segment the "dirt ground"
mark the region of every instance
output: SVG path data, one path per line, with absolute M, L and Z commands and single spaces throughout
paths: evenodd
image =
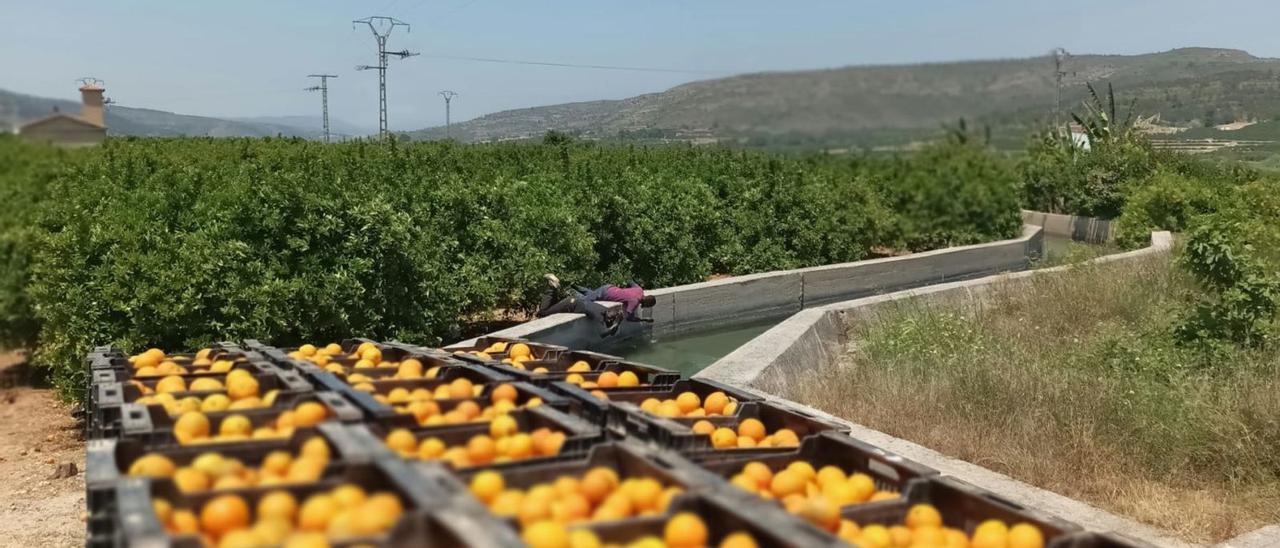
M 84 475 L 85 444 L 79 437 L 78 427 L 69 407 L 58 402 L 51 390 L 13 385 L 9 382 L 19 375 L 0 375 L 7 382 L 0 390 L 0 546 L 17 546 L 66 547 L 83 546 L 85 541 L 85 498 Z M 21 355 L 0 353 L 0 372 L 21 366 Z M 55 479 L 59 465 L 75 464 L 75 476 Z

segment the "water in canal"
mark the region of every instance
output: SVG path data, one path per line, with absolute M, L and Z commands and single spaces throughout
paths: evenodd
M 786 318 L 777 318 L 730 328 L 700 331 L 692 333 L 653 340 L 643 337 L 634 337 L 606 350 L 607 353 L 620 356 L 632 361 L 654 365 L 678 371 L 687 378 L 759 335 Z

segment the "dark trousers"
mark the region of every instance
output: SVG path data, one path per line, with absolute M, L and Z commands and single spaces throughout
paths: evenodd
M 583 313 L 593 321 L 605 326 L 608 309 L 595 301 L 591 292 L 584 291 L 580 288 L 570 289 L 568 296 L 560 298 L 558 288 L 548 287 L 543 296 L 539 309 L 535 315 L 539 318 L 558 313 Z

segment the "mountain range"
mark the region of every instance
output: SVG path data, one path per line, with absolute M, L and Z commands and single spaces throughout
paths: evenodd
M 453 124 L 450 135 L 465 142 L 536 138 L 553 129 L 591 139 L 721 141 L 763 146 L 872 146 L 908 142 L 939 131 L 943 124 L 955 125 L 960 118 L 990 127 L 998 138 L 1021 143 L 1032 128 L 1053 120 L 1058 91 L 1057 72 L 1061 72 L 1061 121 L 1087 97 L 1086 83 L 1114 86 L 1121 111 L 1134 99 L 1138 115 L 1159 115 L 1163 123 L 1192 127 L 1280 115 L 1280 60 L 1256 57 L 1238 49 L 1184 48 L 1144 55 L 1079 55 L 1067 57 L 1059 71 L 1051 57 L 884 66 L 855 66 L 823 70 L 757 73 L 689 83 L 661 92 L 624 99 L 572 103 L 504 111 Z M 414 139 L 443 139 L 443 126 L 408 133 Z
M 1199 128 L 1240 120 L 1280 120 L 1280 59 L 1260 58 L 1238 49 L 1184 48 L 1140 55 L 1069 55 L 1058 70 L 1052 57 L 874 66 L 853 66 L 833 69 L 758 73 L 692 82 L 665 91 L 616 100 L 603 100 L 533 107 L 497 112 L 452 125 L 450 136 L 462 142 L 480 142 L 539 138 L 552 129 L 587 139 L 651 142 L 657 141 L 718 142 L 773 148 L 852 148 L 899 147 L 938 134 L 941 127 L 964 119 L 972 126 L 987 126 L 997 146 L 1021 147 L 1030 131 L 1051 121 L 1066 122 L 1068 111 L 1078 111 L 1088 92 L 1084 84 L 1113 85 L 1121 111 L 1133 100 L 1138 114 L 1174 127 Z M 285 116 L 250 118 L 217 118 L 185 115 L 151 109 L 112 106 L 108 113 L 109 132 L 114 135 L 171 136 L 294 136 L 320 138 L 319 117 Z M 48 114 L 54 108 L 78 113 L 79 102 L 38 97 L 0 90 L 0 128 Z M 371 130 L 332 119 L 334 134 L 371 135 Z M 412 139 L 444 139 L 445 127 L 434 127 L 405 133 Z

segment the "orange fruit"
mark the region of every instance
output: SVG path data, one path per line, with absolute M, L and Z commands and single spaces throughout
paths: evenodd
M 168 525 L 173 513 L 172 505 L 169 501 L 162 499 L 155 499 L 152 504 L 155 514 L 162 525 Z
M 711 441 L 714 448 L 719 449 L 723 449 L 737 447 L 737 434 L 731 429 L 724 427 L 719 427 L 711 434 Z
M 417 451 L 418 445 L 418 441 L 412 432 L 403 428 L 396 428 L 385 437 L 385 444 L 394 451 L 402 455 L 410 455 Z
M 799 474 L 804 478 L 806 482 L 813 480 L 816 476 L 816 471 L 810 463 L 804 461 L 799 460 L 790 462 L 785 469 L 795 472 Z
M 714 432 L 716 428 L 714 424 L 707 420 L 698 420 L 691 427 L 692 431 L 698 434 L 710 435 Z
M 723 408 L 720 414 L 727 416 L 731 416 L 735 414 L 737 409 L 738 405 L 736 401 L 728 401 Z
M 899 494 L 894 492 L 882 491 L 878 491 L 871 496 L 868 500 L 868 502 L 874 502 L 886 500 L 891 500 L 899 498 Z
M 588 529 L 574 529 L 569 533 L 570 548 L 600 548 L 602 544 L 598 536 L 592 531 Z
M 291 521 L 286 520 L 279 518 L 259 518 L 254 524 L 251 529 L 261 540 L 262 544 L 267 545 L 278 545 L 284 542 L 292 531 L 293 525 Z
M 800 515 L 809 522 L 821 528 L 831 532 L 835 532 L 839 529 L 840 515 L 840 510 L 838 505 L 832 504 L 822 497 L 808 497 L 805 504 L 802 508 Z
M 294 412 L 294 425 L 299 428 L 313 426 L 322 422 L 328 417 L 328 411 L 326 407 L 320 403 L 313 401 L 308 401 L 302 403 L 295 407 Z
M 907 527 L 913 529 L 924 526 L 937 527 L 942 527 L 942 519 L 938 510 L 931 505 L 927 504 L 914 504 L 908 511 L 905 517 L 904 522 Z
M 572 494 L 581 494 L 580 482 L 579 479 L 573 476 L 566 475 L 556 478 L 552 485 L 556 494 L 560 496 L 566 496 Z
M 214 378 L 202 377 L 193 380 L 188 387 L 188 390 L 193 392 L 206 391 L 215 391 L 224 389 L 222 382 Z M 156 388 L 160 388 L 158 384 Z
M 752 477 L 744 473 L 735 474 L 731 479 L 731 484 L 732 484 L 750 493 L 757 493 L 761 487 L 759 483 Z
M 174 436 L 178 439 L 179 443 L 185 444 L 197 440 L 207 438 L 210 432 L 210 421 L 203 413 L 197 412 L 189 412 L 181 415 L 174 425 L 173 430 Z
M 327 462 L 313 457 L 304 457 L 296 458 L 291 464 L 289 470 L 285 477 L 288 482 L 310 482 L 319 480 L 323 474 Z
M 1018 523 L 1009 529 L 1008 536 L 1008 548 L 1043 548 L 1045 542 L 1041 531 L 1037 528 L 1027 523 Z
M 247 527 L 250 522 L 250 513 L 248 505 L 242 497 L 235 495 L 220 495 L 207 502 L 201 510 L 200 515 L 200 526 L 202 531 L 216 537 L 220 537 L 230 531 Z
M 667 417 L 669 418 L 682 416 L 683 414 L 678 404 L 673 400 L 664 400 L 659 406 L 655 414 L 662 417 Z
M 259 384 L 257 380 L 250 375 L 240 375 L 234 376 L 228 375 L 226 382 L 226 387 L 227 395 L 233 400 L 238 400 L 253 396 L 257 396 L 259 392 Z
M 634 387 L 639 385 L 639 379 L 635 372 L 629 371 L 623 371 L 618 377 L 618 387 Z
M 299 457 L 310 457 L 320 459 L 326 461 L 330 458 L 330 449 L 326 441 L 321 436 L 314 436 L 304 442 L 299 453 Z
M 448 397 L 453 399 L 470 398 L 473 394 L 474 384 L 468 378 L 460 377 L 450 382 L 447 389 Z
M 551 510 L 552 518 L 562 523 L 570 523 L 585 520 L 589 518 L 591 513 L 591 505 L 583 495 L 575 493 L 561 496 L 552 503 Z
M 238 529 L 229 532 L 222 536 L 218 544 L 218 548 L 256 548 L 264 545 L 265 543 L 255 531 L 251 529 Z
M 482 434 L 474 436 L 467 442 L 466 455 L 473 465 L 486 465 L 493 461 L 496 455 L 496 447 L 493 439 L 488 436 Z
M 770 483 L 770 490 L 776 498 L 781 498 L 795 494 L 804 494 L 805 492 L 807 481 L 804 476 L 788 468 L 775 473 Z
M 746 464 L 742 469 L 742 473 L 754 480 L 759 488 L 769 488 L 774 475 L 771 469 L 763 463 L 758 461 L 753 461 Z
M 339 509 L 333 497 L 327 494 L 320 493 L 312 495 L 306 499 L 300 509 L 298 517 L 298 528 L 307 531 L 317 531 L 322 532 L 327 530 L 332 519 L 337 514 Z
M 245 488 L 250 486 L 250 483 L 245 479 L 239 476 L 233 475 L 226 475 L 218 478 L 214 481 L 210 489 L 215 490 L 221 490 Z
M 511 345 L 508 350 L 508 354 L 513 358 L 524 357 L 532 357 L 532 353 L 530 347 L 524 343 L 516 343 Z
M 591 371 L 591 366 L 585 361 L 580 360 L 573 363 L 566 371 L 573 373 L 582 373 Z
M 673 516 L 665 525 L 663 539 L 670 548 L 699 548 L 707 545 L 708 537 L 708 530 L 706 524 L 695 514 L 688 512 L 681 512 Z
M 501 474 L 492 470 L 486 470 L 475 475 L 470 482 L 469 488 L 472 494 L 487 505 L 491 503 L 505 488 L 504 480 Z
M 702 403 L 698 395 L 692 392 L 687 391 L 679 394 L 675 401 L 682 415 L 690 413 L 696 409 L 701 408 Z
M 207 490 L 210 488 L 211 481 L 208 475 L 201 471 L 194 468 L 184 467 L 177 470 L 173 475 L 172 479 L 179 490 L 185 493 L 189 493 Z
M 518 431 L 519 427 L 515 418 L 505 414 L 495 418 L 490 424 L 489 431 L 491 436 L 495 438 L 500 438 L 512 435 Z
M 657 411 L 662 402 L 656 398 L 649 397 L 643 400 L 639 406 L 641 410 L 653 414 L 657 414 Z
M 527 525 L 522 533 L 521 538 L 530 548 L 571 548 L 569 531 L 564 524 L 549 520 L 543 520 Z M 522 346 L 517 343 L 516 347 Z
M 432 460 L 441 458 L 447 448 L 441 439 L 434 437 L 428 437 L 421 441 L 417 448 L 417 452 L 418 458 L 426 460 Z
M 899 546 L 908 547 L 913 541 L 911 529 L 901 525 L 892 525 L 888 529 L 892 545 L 896 547 Z
M 131 465 L 128 472 L 129 476 L 159 477 L 167 477 L 173 475 L 176 468 L 175 464 L 167 457 L 156 453 L 150 453 L 142 456 L 135 460 Z
M 600 503 L 618 486 L 619 480 L 615 471 L 610 468 L 599 466 L 589 470 L 583 477 L 579 485 L 583 495 L 593 504 Z
M 855 502 L 864 502 L 870 500 L 876 491 L 874 481 L 869 475 L 859 472 L 851 475 L 847 481 L 852 488 L 855 495 Z
M 746 436 L 739 436 L 737 439 L 737 447 L 742 448 L 752 448 L 756 447 L 756 442 L 753 438 Z
M 860 528 L 854 521 L 847 519 L 842 519 L 836 535 L 841 539 L 847 542 L 854 543 L 860 534 Z
M 197 517 L 191 510 L 174 510 L 170 520 L 170 530 L 176 533 L 198 533 L 200 525 Z
M 974 530 L 971 541 L 972 548 L 981 548 L 1004 547 L 1008 545 L 1008 538 L 1009 530 L 1006 524 L 1000 520 L 990 519 L 980 523 Z
M 596 381 L 598 386 L 602 388 L 613 388 L 619 386 L 619 375 L 612 371 L 603 371 L 598 377 Z
M 281 518 L 292 523 L 298 511 L 298 504 L 293 495 L 286 491 L 276 490 L 266 494 L 258 501 L 256 516 L 259 520 L 266 518 Z
M 541 445 L 535 445 L 535 449 L 539 455 L 546 456 L 551 456 L 558 455 L 562 446 L 568 436 L 563 432 L 552 432 L 543 439 Z
M 512 384 L 506 383 L 495 386 L 491 394 L 491 398 L 494 402 L 501 401 L 509 401 L 514 403 L 518 397 L 518 391 Z
M 761 421 L 755 418 L 748 418 L 741 421 L 737 428 L 737 435 L 749 437 L 756 441 L 762 441 L 766 435 L 765 427 Z
M 416 420 L 421 424 L 431 417 L 440 414 L 440 407 L 435 401 L 427 400 L 418 400 L 409 404 L 408 409 L 410 413 L 414 415 Z
M 758 546 L 750 534 L 739 531 L 728 535 L 719 543 L 719 548 L 755 548 Z
M 657 509 L 663 490 L 661 483 L 652 478 L 644 477 L 646 478 L 637 478 L 631 481 L 627 494 L 631 501 L 633 508 L 638 512 L 649 510 Z
M 235 414 L 223 418 L 219 426 L 219 434 L 223 436 L 247 436 L 252 433 L 253 427 L 249 419 L 243 415 Z
M 782 428 L 774 432 L 775 445 L 781 447 L 794 446 L 799 445 L 799 437 L 794 431 L 788 428 Z

